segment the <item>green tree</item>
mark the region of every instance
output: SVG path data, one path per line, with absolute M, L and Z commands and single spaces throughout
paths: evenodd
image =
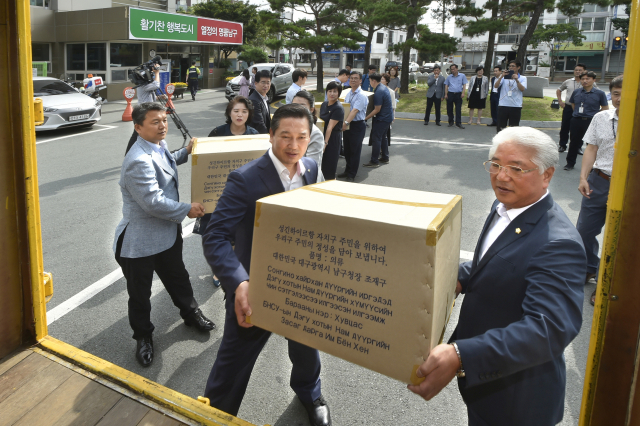
M 364 36 L 356 29 L 348 25 L 347 12 L 336 3 L 326 0 L 268 0 L 272 10 L 279 14 L 266 21 L 271 33 L 287 34 L 284 38 L 284 47 L 305 49 L 315 52 L 317 59 L 317 91 L 323 91 L 323 66 L 322 51 L 325 46 L 342 47 L 354 49 L 359 47 L 358 42 L 364 40 Z M 288 17 L 282 18 L 284 10 L 295 12 L 295 16 L 300 16 L 300 19 L 293 19 L 294 12 Z
M 361 31 L 365 34 L 365 48 L 364 59 L 365 69 L 370 63 L 371 48 L 374 35 L 380 30 L 386 28 L 394 28 L 404 25 L 406 18 L 406 1 L 384 0 L 337 0 L 337 5 L 343 9 L 352 12 L 347 15 L 349 19 L 349 25 Z
M 248 65 L 255 63 L 263 63 L 268 62 L 268 56 L 266 52 L 262 48 L 253 46 L 245 46 L 237 59 L 247 62 Z
M 453 5 L 453 0 L 436 0 L 435 2 L 437 7 L 431 10 L 431 17 L 437 22 L 441 25 L 441 32 L 445 34 L 445 26 L 448 21 L 452 19 L 451 9 Z
M 531 43 L 535 49 L 541 44 L 545 45 L 550 50 L 551 62 L 551 82 L 555 74 L 555 66 L 556 58 L 571 44 L 578 46 L 583 45 L 582 41 L 586 38 L 579 29 L 572 24 L 554 24 L 548 25 L 540 24 L 534 31 L 531 39 Z
M 417 25 L 417 31 L 418 37 L 406 42 L 410 46 L 409 48 L 417 49 L 422 57 L 431 57 L 435 56 L 448 55 L 456 51 L 459 39 L 451 36 L 445 33 L 434 33 L 425 25 Z M 404 43 L 394 46 L 395 49 L 397 46 L 397 52 L 404 51 Z
M 628 37 L 629 25 L 629 17 L 626 18 L 616 18 L 612 19 L 612 24 L 615 29 L 620 31 L 623 33 L 624 37 Z M 631 15 L 631 1 L 626 1 L 618 5 L 625 5 L 625 13 L 629 16 Z
M 250 4 L 249 1 L 227 0 L 208 0 L 208 1 L 196 4 L 192 8 L 193 14 L 198 16 L 243 23 L 243 45 L 220 45 L 220 51 L 226 60 L 233 51 L 241 52 L 244 46 L 259 46 L 265 43 L 259 43 L 266 31 L 261 19 L 259 19 L 258 6 Z M 217 61 L 220 62 L 220 56 Z

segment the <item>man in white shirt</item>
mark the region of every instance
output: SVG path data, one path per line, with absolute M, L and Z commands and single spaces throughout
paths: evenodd
M 527 87 L 527 78 L 519 73 L 521 69 L 521 63 L 514 60 L 509 62 L 508 69 L 503 71 L 503 75 L 498 78 L 494 84 L 494 88 L 500 88 L 499 96 L 500 96 L 498 111 L 498 124 L 495 129 L 497 133 L 508 126 L 513 127 L 519 126 L 523 102 L 523 94 Z
M 305 85 L 307 80 L 308 74 L 306 70 L 301 68 L 297 68 L 292 74 L 293 83 L 287 91 L 286 96 L 285 103 L 290 104 L 295 96 L 299 91 L 303 90 L 303 86 Z
M 225 307 L 226 311 L 224 332 L 217 356 L 206 385 L 205 394 L 212 406 L 232 415 L 237 415 L 248 384 L 255 362 L 271 333 L 247 323 L 246 317 L 252 315 L 248 298 L 251 252 L 257 200 L 270 195 L 294 189 L 324 180 L 317 164 L 313 159 L 304 157 L 310 138 L 313 121 L 310 111 L 302 105 L 292 104 L 279 108 L 274 115 L 270 130 L 272 147 L 262 157 L 230 172 L 227 183 L 203 236 L 205 256 L 221 283 L 226 295 Z M 328 426 L 331 422 L 328 406 L 321 393 L 320 371 L 321 367 L 318 351 L 302 344 L 289 340 L 288 345 L 290 359 L 293 365 L 290 380 L 290 385 L 307 412 L 311 425 Z M 264 283 L 251 283 L 258 286 Z
M 496 198 L 478 241 L 473 260 L 459 265 L 457 292 L 465 293 L 458 323 L 449 343 L 436 346 L 417 370 L 417 376 L 426 378 L 422 383 L 408 388 L 428 400 L 438 394 L 454 377 L 458 376 L 458 387 L 468 410 L 468 425 L 473 426 L 499 425 L 538 426 L 556 426 L 563 418 L 566 381 L 566 370 L 563 352 L 579 331 L 582 324 L 583 289 L 586 258 L 580 235 L 547 190 L 559 157 L 555 142 L 545 133 L 529 127 L 507 128 L 496 135 L 485 164 Z
M 580 178 L 579 190 L 583 197 L 579 217 L 576 227 L 581 236 L 587 255 L 587 271 L 585 283 L 593 278 L 597 279 L 600 260 L 599 255 L 599 245 L 596 238 L 600 233 L 605 223 L 610 182 L 613 167 L 614 149 L 617 131 L 623 76 L 613 78 L 609 86 L 614 109 L 604 110 L 597 113 L 592 120 L 582 140 L 588 144 L 583 156 Z M 591 305 L 595 303 L 596 289 L 590 299 Z

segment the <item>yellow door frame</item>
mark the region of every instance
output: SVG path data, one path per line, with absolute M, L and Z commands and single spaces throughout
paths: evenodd
M 46 297 L 51 285 L 51 276 L 43 272 L 43 260 L 35 137 L 36 105 L 42 106 L 33 100 L 33 86 L 31 69 L 31 35 L 30 4 L 29 0 L 6 0 L 0 8 L 0 73 L 7 82 L 18 82 L 17 96 L 10 100 L 19 109 L 18 113 L 3 106 L 0 122 L 8 124 L 3 132 L 13 132 L 13 138 L 7 137 L 4 143 L 13 143 L 13 152 L 23 160 L 23 173 L 16 171 L 16 176 L 24 185 L 24 194 L 19 194 L 18 186 L 4 182 L 0 184 L 7 193 L 6 210 L 12 210 L 13 219 L 19 219 L 25 214 L 10 198 L 20 199 L 16 203 L 24 202 L 26 210 L 26 233 L 28 240 L 28 253 L 19 255 L 21 265 L 13 265 L 13 269 L 18 275 L 22 264 L 28 264 L 28 270 L 25 274 L 30 282 L 30 292 L 22 290 L 23 297 L 31 302 L 33 311 L 24 315 L 26 319 L 22 325 L 23 333 L 32 336 L 22 341 L 36 343 L 45 350 L 131 390 L 171 410 L 205 425 L 222 425 L 251 426 L 252 424 L 216 409 L 194 399 L 153 382 L 98 357 L 92 355 L 48 335 L 46 315 Z
M 623 81 L 623 89 L 614 159 L 614 165 L 608 201 L 603 250 L 599 272 L 597 297 L 592 321 L 591 336 L 586 369 L 579 426 L 611 424 L 616 425 L 640 425 L 640 389 L 638 383 L 638 370 L 640 366 L 639 336 L 640 330 L 640 262 L 638 256 L 637 241 L 640 241 L 640 139 L 640 0 L 633 0 Z

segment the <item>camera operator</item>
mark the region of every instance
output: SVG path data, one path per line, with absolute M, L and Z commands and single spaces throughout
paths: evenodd
M 138 104 L 149 102 L 155 102 L 159 99 L 156 95 L 156 90 L 160 88 L 160 64 L 154 64 L 153 67 L 154 78 L 153 81 L 145 85 L 137 86 L 136 91 Z M 128 143 L 125 153 L 126 154 L 137 140 L 138 134 L 134 128 L 133 133 Z
M 494 88 L 499 89 L 500 97 L 498 108 L 498 124 L 496 128 L 497 133 L 508 126 L 513 127 L 519 126 L 523 102 L 523 94 L 527 87 L 527 78 L 520 74 L 521 63 L 514 60 L 509 62 L 508 69 L 503 71 L 503 75 L 498 78 L 494 84 Z

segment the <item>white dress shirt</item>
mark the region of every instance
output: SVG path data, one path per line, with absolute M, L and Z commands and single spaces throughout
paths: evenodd
M 496 208 L 497 215 L 495 215 L 493 220 L 488 229 L 481 247 L 480 255 L 478 261 L 480 261 L 484 255 L 510 223 L 517 217 L 531 207 L 546 197 L 549 194 L 548 189 L 545 194 L 536 202 L 522 208 L 510 209 L 506 209 L 503 203 L 499 203 Z
M 156 144 L 145 140 L 139 136 L 140 138 L 149 145 L 161 160 L 166 162 L 171 167 L 171 161 L 169 158 L 169 154 L 168 147 L 165 141 L 161 140 L 159 144 Z
M 285 191 L 293 190 L 302 187 L 304 184 L 303 177 L 306 169 L 302 160 L 299 160 L 297 164 L 297 170 L 292 179 L 289 176 L 289 171 L 286 167 L 274 154 L 271 148 L 267 151 L 271 159 L 283 185 Z M 319 166 L 318 168 L 317 178 L 316 183 L 325 181 Z

